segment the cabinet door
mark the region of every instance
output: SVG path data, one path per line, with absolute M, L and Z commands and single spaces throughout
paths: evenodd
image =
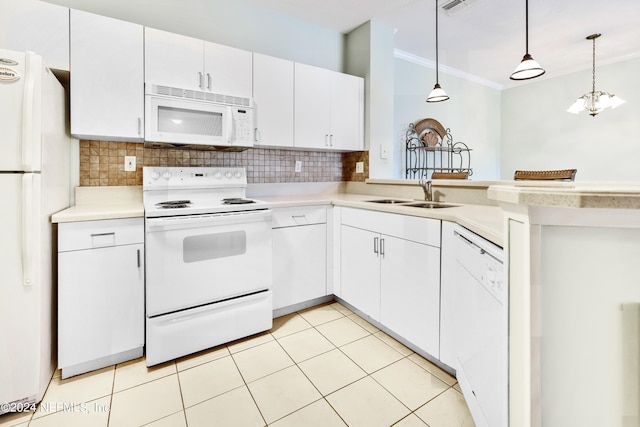
M 379 248 L 380 234 L 343 225 L 341 231 L 341 245 L 342 257 L 341 274 L 342 298 L 347 302 L 375 320 L 380 321 L 380 261 Z
M 253 96 L 256 107 L 257 145 L 280 147 L 294 147 L 294 62 L 260 54 L 254 53 L 253 60 Z
M 247 98 L 251 98 L 252 94 L 252 53 L 248 51 L 209 42 L 204 42 L 204 55 L 205 87 L 206 91 L 221 94 Z
M 294 146 L 302 148 L 330 148 L 330 116 L 331 94 L 331 71 L 307 65 L 295 63 L 295 101 L 294 108 L 295 114 L 294 125 Z
M 381 295 L 381 310 L 380 319 L 381 323 L 436 358 L 439 356 L 440 254 L 439 248 L 389 236 L 382 235 L 382 258 L 380 271 Z
M 59 253 L 58 264 L 59 273 L 58 296 L 58 351 L 59 367 L 64 368 L 144 346 L 144 244 L 135 244 L 102 248 L 65 252 Z
M 327 248 L 326 243 L 326 224 L 317 224 L 273 229 L 273 308 L 277 309 L 321 297 L 326 295 Z
M 70 96 L 71 112 L 71 133 L 80 138 L 137 141 L 143 141 L 144 93 L 143 26 L 76 10 L 70 10 L 71 50 Z
M 330 144 L 331 148 L 341 150 L 351 150 L 356 151 L 364 149 L 364 81 L 362 78 L 341 73 L 333 72 L 331 91 L 332 95 L 331 108 L 331 125 Z
M 145 27 L 145 83 L 149 83 L 185 89 L 205 91 L 204 61 L 204 44 L 203 40 Z

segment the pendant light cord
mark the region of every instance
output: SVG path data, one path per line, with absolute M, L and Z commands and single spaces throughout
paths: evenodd
M 529 54 L 528 47 L 528 0 L 526 0 L 525 3 L 525 17 L 526 41 L 526 52 L 527 56 Z
M 438 0 L 435 1 L 436 6 L 435 10 L 436 16 L 436 63 L 436 84 L 440 83 L 439 82 L 438 69 L 438 18 Z
M 593 51 L 592 56 L 593 60 L 592 77 L 592 94 L 595 94 L 595 36 L 592 41 L 593 41 Z

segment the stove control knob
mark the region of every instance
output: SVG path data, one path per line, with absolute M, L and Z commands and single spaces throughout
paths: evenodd
M 162 175 L 162 176 L 165 180 L 169 180 L 171 177 L 172 176 L 170 172 L 164 172 Z
M 225 173 L 226 178 L 230 179 L 232 177 L 232 173 L 229 171 Z
M 235 177 L 237 178 L 241 178 L 242 176 L 242 172 L 238 171 L 235 172 Z
M 160 176 L 161 175 L 157 172 L 153 172 L 151 173 L 151 177 L 153 180 L 157 180 Z
M 222 176 L 221 172 L 217 171 L 214 173 L 214 177 L 217 179 L 220 179 Z

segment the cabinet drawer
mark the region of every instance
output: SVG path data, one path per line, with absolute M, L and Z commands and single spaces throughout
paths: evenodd
M 343 207 L 341 221 L 343 225 L 347 225 L 379 233 L 433 246 L 440 247 L 440 220 L 368 210 Z
M 144 243 L 144 218 L 128 218 L 121 219 L 60 223 L 58 227 L 58 252 L 106 247 L 138 243 Z
M 277 228 L 326 223 L 326 206 L 301 206 L 303 207 L 279 208 L 273 209 L 272 220 L 272 228 Z

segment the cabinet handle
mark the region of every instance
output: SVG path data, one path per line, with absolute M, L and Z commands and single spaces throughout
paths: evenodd
M 325 146 L 329 146 L 329 135 L 327 134 L 325 134 Z
M 115 232 L 109 232 L 105 233 L 91 233 L 90 235 L 91 237 L 108 236 L 112 235 L 115 236 Z
M 378 237 L 374 237 L 374 252 L 375 254 L 379 254 L 378 247 L 378 242 L 379 238 Z
M 141 252 L 139 248 L 137 251 L 137 267 L 140 268 L 141 266 L 140 252 Z
M 198 87 L 202 89 L 203 89 L 203 74 L 202 72 L 198 72 Z
M 138 131 L 138 135 L 141 135 L 142 133 L 142 121 L 141 117 L 138 117 L 137 120 Z
M 382 237 L 380 240 L 380 254 L 383 258 L 385 254 L 384 249 L 384 240 Z
M 332 148 L 333 144 L 333 136 L 331 133 L 329 136 L 329 144 Z
M 254 130 L 254 142 L 259 142 L 259 132 L 257 126 Z
M 211 90 L 212 86 L 212 78 L 210 73 L 207 73 L 207 89 L 210 90 Z

